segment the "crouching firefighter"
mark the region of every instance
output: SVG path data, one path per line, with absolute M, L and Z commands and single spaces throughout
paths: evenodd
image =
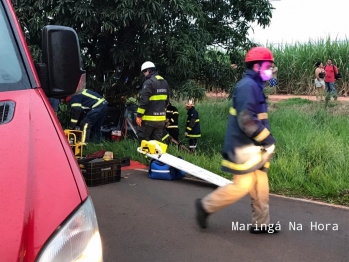
M 91 129 L 95 136 L 94 142 L 99 143 L 101 142 L 101 126 L 102 126 L 106 116 L 108 108 L 108 104 L 106 100 L 102 96 L 97 93 L 87 89 L 83 89 L 82 93 L 68 97 L 67 96 L 66 102 L 69 102 L 71 107 L 71 119 L 69 127 L 71 129 L 75 129 L 76 125 L 77 124 L 82 110 L 86 110 L 88 111 L 84 118 L 80 121 L 80 130 L 85 131 L 85 142 L 90 142 Z
M 234 89 L 232 103 L 229 113 L 228 124 L 224 144 L 223 153 L 222 170 L 233 174 L 233 183 L 220 187 L 202 199 L 196 199 L 196 218 L 200 227 L 206 228 L 206 220 L 209 215 L 239 200 L 247 194 L 250 194 L 252 205 L 252 226 L 245 228 L 254 234 L 265 233 L 277 233 L 280 229 L 280 224 L 270 224 L 269 205 L 269 188 L 267 172 L 270 164 L 270 160 L 274 149 L 275 140 L 271 133 L 268 120 L 267 105 L 266 98 L 263 93 L 264 82 L 270 80 L 272 76 L 271 65 L 273 61 L 273 54 L 269 49 L 262 47 L 255 47 L 248 51 L 245 58 L 246 70 L 243 78 L 239 81 Z M 251 223 L 239 222 L 246 225 Z
M 197 147 L 197 139 L 201 137 L 200 122 L 199 115 L 196 109 L 195 109 L 193 100 L 190 100 L 186 102 L 187 116 L 186 128 L 185 135 L 189 140 L 189 148 L 191 152 L 194 152 Z

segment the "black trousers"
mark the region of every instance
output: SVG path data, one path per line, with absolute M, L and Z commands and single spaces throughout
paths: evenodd
M 190 138 L 189 141 L 189 147 L 190 151 L 194 152 L 197 147 L 197 139 L 195 138 L 196 139 Z
M 162 142 L 163 135 L 163 131 L 165 126 L 165 121 L 157 122 L 159 121 L 142 121 L 142 125 L 137 127 L 137 132 L 139 143 L 143 140 L 148 140 L 146 141 L 152 140 L 156 140 L 160 142 Z
M 179 141 L 179 129 L 177 128 L 166 128 L 167 131 L 169 135 L 177 141 Z
M 101 128 L 104 122 L 107 112 L 108 108 L 108 104 L 106 101 L 105 103 L 97 107 L 90 110 L 82 120 L 80 124 L 80 126 L 81 130 L 85 130 L 86 137 L 85 138 L 85 142 L 93 142 L 100 143 L 101 141 Z M 94 136 L 91 140 L 91 133 L 93 132 Z

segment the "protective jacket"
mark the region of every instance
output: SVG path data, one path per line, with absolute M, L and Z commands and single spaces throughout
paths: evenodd
M 167 128 L 174 129 L 178 129 L 178 119 L 179 115 L 178 110 L 176 107 L 171 104 L 169 104 L 166 109 L 166 119 L 168 119 L 168 123 Z
M 194 106 L 188 110 L 187 115 L 186 131 L 185 132 L 187 133 L 187 137 L 190 138 L 195 139 L 201 137 L 200 122 L 199 115 Z
M 263 92 L 264 84 L 259 74 L 252 70 L 247 70 L 242 78 L 235 87 L 233 92 L 232 107 L 230 108 L 227 128 L 222 156 L 223 156 L 222 166 L 222 170 L 235 174 L 246 174 L 259 169 L 266 171 L 269 167 L 270 163 L 271 154 L 267 153 L 265 149 L 274 144 L 275 140 L 270 131 L 268 119 L 267 105 L 266 98 Z
M 98 108 L 99 106 L 107 104 L 107 102 L 102 96 L 95 92 L 87 89 L 84 89 L 82 93 L 72 96 L 70 100 L 71 110 L 71 117 L 70 128 L 74 128 L 78 121 L 82 110 L 89 110 Z
M 169 87 L 167 82 L 164 78 L 157 74 L 157 72 L 153 72 L 148 75 L 146 80 L 143 85 L 140 95 L 141 97 L 139 106 L 137 110 L 137 117 L 141 117 L 142 121 L 157 122 L 166 122 L 166 107 L 168 103 L 169 95 Z

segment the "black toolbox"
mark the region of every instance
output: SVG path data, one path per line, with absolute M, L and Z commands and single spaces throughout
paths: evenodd
M 77 160 L 81 171 L 84 178 L 87 186 L 91 187 L 106 184 L 117 182 L 121 181 L 121 159 L 117 158 L 107 161 L 102 158 L 85 158 Z

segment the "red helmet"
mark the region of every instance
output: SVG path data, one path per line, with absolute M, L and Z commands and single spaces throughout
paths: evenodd
M 245 62 L 260 61 L 269 61 L 273 62 L 274 60 L 272 52 L 267 48 L 263 47 L 254 47 L 248 51 L 245 58 Z

